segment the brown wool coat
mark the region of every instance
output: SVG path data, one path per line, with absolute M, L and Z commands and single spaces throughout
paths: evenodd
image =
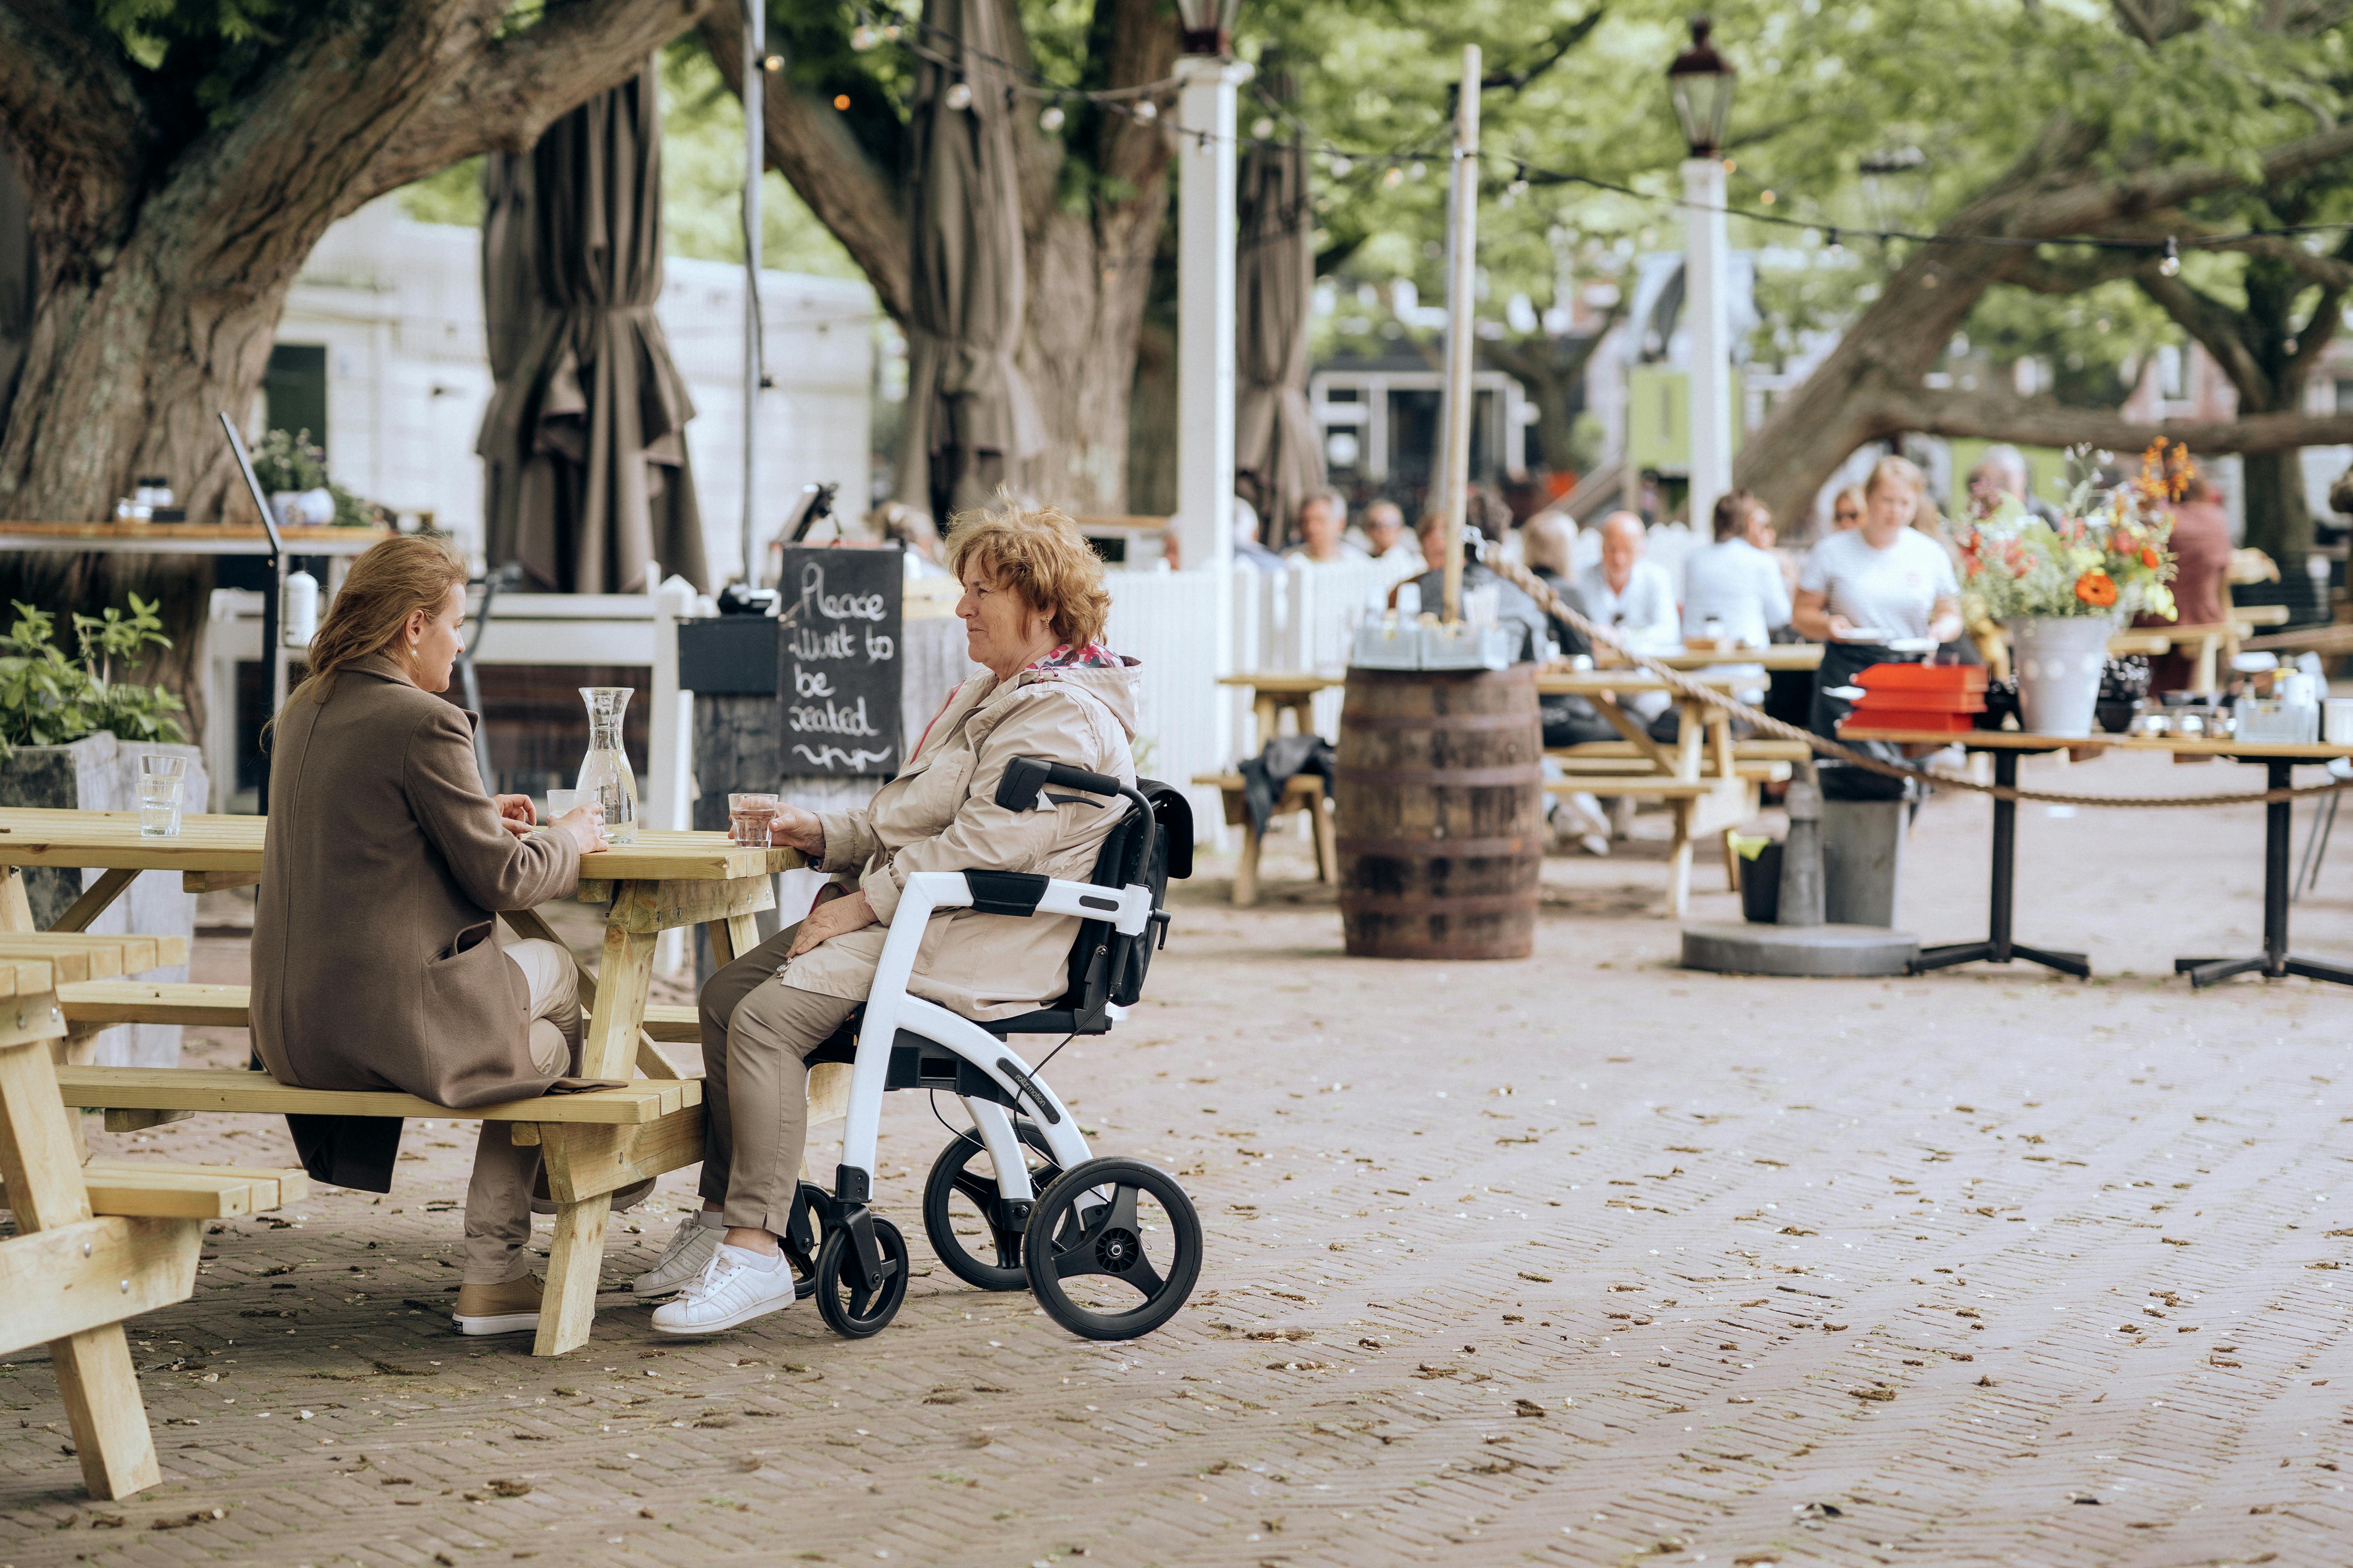
M 477 773 L 471 737 L 476 717 L 411 684 L 387 658 L 359 660 L 340 673 L 324 705 L 298 695 L 275 724 L 265 851 L 251 948 L 253 1045 L 275 1079 L 316 1089 L 400 1089 L 459 1109 L 540 1094 L 554 1079 L 533 1068 L 527 1047 L 528 994 L 523 975 L 493 942 L 493 911 L 526 909 L 575 889 L 580 854 L 569 837 L 543 832 L 519 840 L 503 828 Z

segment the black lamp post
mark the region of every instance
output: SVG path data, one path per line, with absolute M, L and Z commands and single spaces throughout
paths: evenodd
M 1692 44 L 1668 67 L 1668 79 L 1673 107 L 1692 157 L 1715 157 L 1720 151 L 1733 96 L 1736 73 L 1710 42 L 1712 24 L 1706 16 L 1696 16 L 1690 23 Z
M 1240 0 L 1177 0 L 1182 52 L 1189 55 L 1230 57 L 1233 26 Z

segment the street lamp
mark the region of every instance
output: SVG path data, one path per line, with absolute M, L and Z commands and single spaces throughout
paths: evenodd
M 1693 158 L 1714 155 L 1720 151 L 1733 98 L 1736 72 L 1714 47 L 1710 40 L 1712 23 L 1706 16 L 1697 16 L 1689 23 L 1693 44 L 1669 66 L 1668 76 L 1673 107 Z
M 1684 279 L 1689 315 L 1687 375 L 1688 483 L 1686 518 L 1694 533 L 1705 538 L 1716 500 L 1730 488 L 1731 450 L 1725 169 L 1719 154 L 1729 113 L 1735 73 L 1710 44 L 1711 22 L 1702 16 L 1691 21 L 1692 45 L 1668 67 L 1669 91 L 1691 155 L 1682 164 L 1687 232 Z
M 1177 0 L 1180 23 L 1181 50 L 1187 55 L 1230 57 L 1232 31 L 1240 0 Z

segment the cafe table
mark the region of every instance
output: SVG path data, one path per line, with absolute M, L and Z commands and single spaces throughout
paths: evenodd
M 577 901 L 607 905 L 600 961 L 596 973 L 580 967 L 580 1001 L 590 1016 L 581 1050 L 581 1076 L 588 1078 L 681 1078 L 644 1029 L 656 944 L 662 931 L 703 924 L 722 964 L 757 944 L 755 914 L 774 905 L 772 874 L 804 864 L 797 850 L 734 846 L 724 833 L 641 830 L 637 842 L 582 857 Z M 261 876 L 265 817 L 185 813 L 176 837 L 142 837 L 137 813 L 0 808 L 0 931 L 33 930 L 21 867 L 62 867 L 102 873 L 52 929 L 82 931 L 143 870 L 177 872 L 191 893 L 256 884 Z M 586 1342 L 593 1315 L 610 1194 L 563 1202 L 560 1169 L 569 1161 L 627 1159 L 626 1141 L 653 1134 L 655 1128 L 550 1123 L 540 1127 L 559 1204 L 537 1354 L 556 1354 Z M 537 910 L 501 912 L 516 934 L 564 943 Z M 673 1145 L 667 1169 L 700 1157 L 680 1142 L 691 1135 L 699 1150 L 699 1113 L 662 1133 Z
M 2294 744 L 2177 736 L 2146 737 L 2098 733 L 2086 737 L 2061 737 L 2005 731 L 1973 731 L 1957 733 L 1849 727 L 1840 730 L 1841 740 L 1888 742 L 1931 751 L 1953 744 L 1992 754 L 1996 785 L 2015 788 L 2020 756 L 2066 750 L 2081 757 L 2109 750 L 2166 753 L 2264 765 L 2267 791 L 2290 788 L 2295 765 L 2320 765 L 2353 754 L 2353 744 Z M 2277 979 L 2292 975 L 2353 985 L 2353 967 L 2295 954 L 2288 951 L 2293 803 L 2282 800 L 2265 804 L 2264 940 L 2262 954 L 2241 957 L 2182 957 L 2173 966 L 2199 989 L 2249 972 Z M 2020 957 L 2069 974 L 2089 976 L 2085 954 L 2025 946 L 2012 938 L 2016 801 L 1997 795 L 1994 799 L 1989 931 L 1986 940 L 1924 948 L 1912 966 L 1916 973 L 1972 962 L 2008 963 Z

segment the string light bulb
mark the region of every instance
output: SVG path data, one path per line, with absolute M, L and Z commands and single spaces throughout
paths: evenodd
M 1271 116 L 1260 116 L 1252 122 L 1251 132 L 1253 138 L 1262 141 L 1271 138 L 1276 129 L 1276 122 Z
M 1149 124 L 1156 121 L 1159 112 L 1157 105 L 1148 99 L 1136 101 L 1133 110 L 1134 118 L 1140 122 Z
M 2180 272 L 2180 261 L 2177 239 L 2169 236 L 2165 241 L 2163 254 L 2158 268 L 2161 276 L 2171 279 Z
M 767 72 L 772 74 L 781 71 L 785 63 L 781 55 L 771 54 L 765 57 L 762 61 L 762 67 Z
M 1345 179 L 1353 172 L 1353 162 L 1345 156 L 1334 155 L 1327 165 L 1331 175 L 1334 179 Z
M 1830 254 L 1834 257 L 1841 257 L 1845 254 L 1839 229 L 1834 226 L 1828 230 L 1827 247 Z
M 864 52 L 871 49 L 877 41 L 876 31 L 870 26 L 862 23 L 852 29 L 849 38 L 850 47 L 857 52 Z
M 1427 164 L 1420 161 L 1416 161 L 1409 165 L 1409 177 L 1419 182 L 1427 176 Z
M 1507 194 L 1515 198 L 1525 194 L 1531 188 L 1526 174 L 1525 165 L 1515 165 L 1515 176 L 1507 187 Z
M 951 110 L 961 111 L 969 108 L 973 100 L 972 89 L 967 83 L 960 80 L 949 86 L 944 96 L 944 104 Z
M 846 111 L 850 108 L 851 100 L 848 94 L 837 94 L 831 100 L 833 108 L 838 111 Z
M 1404 183 L 1405 175 L 1402 167 L 1392 165 L 1385 171 L 1382 179 L 1383 185 L 1389 189 L 1398 188 Z
M 1049 133 L 1059 132 L 1066 122 L 1066 112 L 1059 104 L 1050 104 L 1040 113 L 1039 124 L 1042 132 Z

